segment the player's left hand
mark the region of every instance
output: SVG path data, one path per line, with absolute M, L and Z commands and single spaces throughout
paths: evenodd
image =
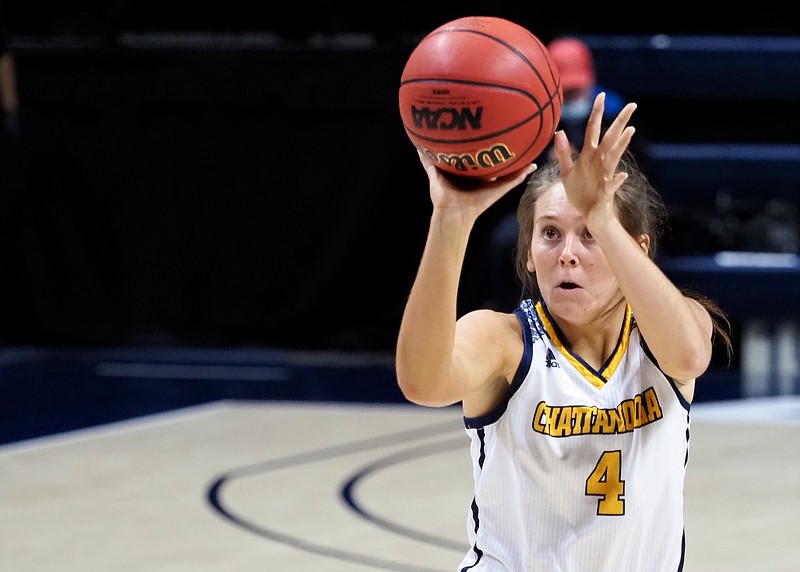
M 568 198 L 575 208 L 585 216 L 600 206 L 610 207 L 615 192 L 627 178 L 627 173 L 617 171 L 617 167 L 635 132 L 635 128 L 627 124 L 636 108 L 636 103 L 628 103 L 620 112 L 604 134 L 601 133 L 605 98 L 605 93 L 600 93 L 595 99 L 591 114 L 588 120 L 582 149 L 576 158 L 565 133 L 561 130 L 555 134 L 554 146 L 560 165 L 561 178 Z

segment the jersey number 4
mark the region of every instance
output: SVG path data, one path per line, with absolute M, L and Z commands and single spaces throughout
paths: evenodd
M 600 497 L 597 502 L 597 515 L 623 516 L 625 503 L 623 497 L 625 490 L 625 482 L 621 477 L 622 454 L 620 450 L 604 451 L 593 470 L 586 480 L 585 495 Z

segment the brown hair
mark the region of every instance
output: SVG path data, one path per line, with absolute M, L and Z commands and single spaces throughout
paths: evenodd
M 628 233 L 635 238 L 645 234 L 651 239 L 647 255 L 655 261 L 658 253 L 659 241 L 667 228 L 668 211 L 662 198 L 638 166 L 632 153 L 626 151 L 621 160 L 617 170 L 627 172 L 628 177 L 615 193 L 614 204 L 618 218 Z M 560 179 L 560 167 L 558 161 L 550 161 L 531 175 L 518 205 L 517 218 L 519 229 L 515 257 L 515 264 L 517 277 L 522 286 L 522 296 L 537 299 L 540 295 L 535 274 L 527 270 L 528 255 L 532 239 L 537 200 Z M 701 303 L 711 315 L 714 326 L 714 335 L 724 347 L 729 361 L 733 353 L 730 322 L 726 314 L 714 301 L 703 295 L 687 290 L 682 290 L 685 295 L 691 297 Z

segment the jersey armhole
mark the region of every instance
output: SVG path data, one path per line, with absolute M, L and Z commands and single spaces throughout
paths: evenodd
M 520 324 L 523 341 L 523 353 L 519 364 L 515 372 L 514 376 L 502 401 L 489 413 L 476 417 L 463 417 L 464 424 L 467 429 L 480 429 L 497 421 L 507 409 L 509 401 L 521 386 L 529 370 L 532 359 L 532 343 L 533 337 L 528 320 L 528 317 L 522 308 L 515 308 L 514 313 Z
M 642 349 L 646 355 L 667 380 L 676 396 L 684 409 L 689 413 L 692 404 L 686 399 L 679 389 L 674 379 L 665 373 L 663 371 L 659 365 L 657 360 L 651 351 L 640 331 L 639 332 L 639 338 Z

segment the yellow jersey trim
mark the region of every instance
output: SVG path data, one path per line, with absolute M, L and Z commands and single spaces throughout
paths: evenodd
M 579 356 L 573 353 L 563 341 L 560 333 L 541 300 L 535 304 L 535 309 L 548 336 L 560 352 L 578 372 L 582 375 L 594 386 L 598 389 L 602 389 L 615 372 L 627 350 L 633 321 L 632 311 L 630 306 L 626 304 L 625 316 L 619 338 L 615 349 L 600 370 L 596 370 L 589 365 Z

